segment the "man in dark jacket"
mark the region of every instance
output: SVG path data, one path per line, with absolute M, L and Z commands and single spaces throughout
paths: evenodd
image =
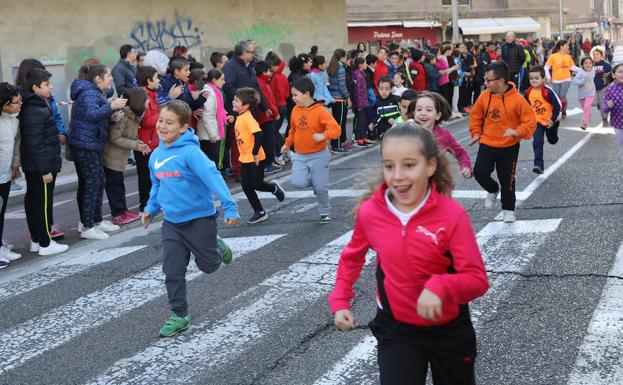
M 509 80 L 512 81 L 519 89 L 519 75 L 523 64 L 525 60 L 524 48 L 516 42 L 516 36 L 514 32 L 508 31 L 505 36 L 505 42 L 502 46 L 502 60 L 508 65 L 510 73 L 509 76 Z
M 134 65 L 136 62 L 136 53 L 131 45 L 126 44 L 120 47 L 120 59 L 113 69 L 112 74 L 114 80 L 115 88 L 119 97 L 123 95 L 127 89 L 135 87 L 137 85 L 136 78 L 136 69 Z

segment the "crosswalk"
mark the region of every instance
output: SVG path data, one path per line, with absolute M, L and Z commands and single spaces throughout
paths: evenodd
M 352 232 L 346 231 L 312 253 L 290 264 L 219 304 L 224 310 L 220 319 L 198 315 L 187 331 L 173 339 L 156 339 L 132 354 L 120 357 L 108 367 L 95 371 L 86 384 L 134 384 L 201 383 L 211 372 L 243 358 L 266 338 L 279 334 L 295 319 L 299 311 L 309 311 L 309 304 L 322 304 L 333 285 L 340 252 L 349 240 Z M 36 359 L 43 359 L 57 348 L 106 324 L 111 323 L 126 313 L 139 310 L 165 294 L 160 265 L 156 264 L 89 293 L 19 324 L 0 330 L 0 383 L 11 383 L 11 373 Z M 495 317 L 501 303 L 508 301 L 514 287 L 550 235 L 558 230 L 563 219 L 520 220 L 511 225 L 492 221 L 477 232 L 477 239 L 485 260 L 491 284 L 490 292 L 470 306 L 477 333 L 482 324 Z M 620 331 L 623 308 L 620 279 L 623 274 L 623 244 L 617 255 L 599 303 L 591 320 L 568 384 L 618 384 L 623 378 L 620 368 L 623 335 Z M 0 284 L 0 301 L 7 301 L 73 275 L 144 252 L 151 245 L 135 245 L 100 250 Z M 378 384 L 376 365 L 376 340 L 367 332 L 359 339 L 349 342 L 352 346 L 319 376 L 298 383 L 292 379 L 270 380 L 274 384 L 307 383 L 317 385 L 360 384 Z M 227 238 L 237 258 L 249 258 L 258 250 L 286 241 L 287 234 Z M 191 262 L 187 275 L 188 282 L 204 276 Z M 366 270 L 374 266 L 374 252 L 367 255 Z M 336 345 L 344 343 L 339 333 L 328 343 Z M 300 360 L 308 360 L 303 351 Z

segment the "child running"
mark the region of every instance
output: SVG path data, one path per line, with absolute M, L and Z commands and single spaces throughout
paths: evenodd
M 434 384 L 475 384 L 476 338 L 468 307 L 469 302 L 485 294 L 489 286 L 484 265 L 469 218 L 462 206 L 450 198 L 453 183 L 447 161 L 437 147 L 433 134 L 425 128 L 408 124 L 393 126 L 383 137 L 381 145 L 383 183 L 363 201 L 358 208 L 352 239 L 342 252 L 338 266 L 335 288 L 328 298 L 335 324 L 342 331 L 352 330 L 356 325 L 356 319 L 351 310 L 351 301 L 355 295 L 353 286 L 359 277 L 369 248 L 376 251 L 377 303 L 377 314 L 370 327 L 378 342 L 378 361 L 381 385 L 410 384 L 425 384 L 430 363 Z
M 546 136 L 549 144 L 556 144 L 558 141 L 558 129 L 559 123 L 558 119 L 562 107 L 562 103 L 553 89 L 545 84 L 545 69 L 541 66 L 532 66 L 528 72 L 530 86 L 526 91 L 524 96 L 534 111 L 536 118 L 536 130 L 533 136 L 534 163 L 533 172 L 537 174 L 542 174 L 544 170 L 543 148 L 544 144 L 544 136 Z
M 464 148 L 456 139 L 449 130 L 441 127 L 440 124 L 449 119 L 452 115 L 452 111 L 451 107 L 448 103 L 440 94 L 426 91 L 419 93 L 415 101 L 410 104 L 408 110 L 407 115 L 409 119 L 414 121 L 423 127 L 433 132 L 439 148 L 443 155 L 448 151 L 456 158 L 459 164 L 461 174 L 464 178 L 468 179 L 472 177 L 472 166 L 470 158 L 467 152 Z
M 575 78 L 573 79 L 572 84 L 578 86 L 578 93 L 579 103 L 583 110 L 583 117 L 580 128 L 585 131 L 590 121 L 592 109 L 592 104 L 596 94 L 596 87 L 594 81 L 595 75 L 595 71 L 593 68 L 593 60 L 589 57 L 584 57 L 581 62 L 581 69 L 576 74 Z
M 329 167 L 330 153 L 327 147 L 328 140 L 336 139 L 340 136 L 341 128 L 335 119 L 323 106 L 323 102 L 314 100 L 314 86 L 312 81 L 305 77 L 294 82 L 291 90 L 293 100 L 295 104 L 291 117 L 291 128 L 283 146 L 280 151 L 284 154 L 288 154 L 293 144 L 295 152 L 292 156 L 292 183 L 296 188 L 303 189 L 311 185 L 318 202 L 317 206 L 320 217 L 320 224 L 331 224 L 331 210 L 329 200 Z
M 235 136 L 239 154 L 239 159 L 241 166 L 241 186 L 254 212 L 253 216 L 246 223 L 253 224 L 268 220 L 268 215 L 263 208 L 256 191 L 271 192 L 281 203 L 285 198 L 285 194 L 281 187 L 275 182 L 271 184 L 264 182 L 264 162 L 266 158 L 262 145 L 262 137 L 263 133 L 260 126 L 251 113 L 260 102 L 260 94 L 254 88 L 241 88 L 236 91 L 233 101 L 233 111 L 238 113 L 235 125 Z
M 612 72 L 608 78 L 611 83 L 606 89 L 603 99 L 602 110 L 610 114 L 610 124 L 614 129 L 615 135 L 623 151 L 623 63 L 618 63 L 613 68 Z
M 213 195 L 217 195 L 224 211 L 224 224 L 235 227 L 239 222 L 239 216 L 236 204 L 214 163 L 201 151 L 197 137 L 189 126 L 192 112 L 189 106 L 183 101 L 175 100 L 162 105 L 157 126 L 161 145 L 151 154 L 149 163 L 152 186 L 148 203 L 142 218 L 144 227 L 148 228 L 153 219 L 160 211 L 164 211 L 164 218 L 162 228 L 163 269 L 169 302 L 172 313 L 160 330 L 160 337 L 170 337 L 187 328 L 189 323 L 185 275 L 192 251 L 198 268 L 208 274 L 217 270 L 221 263 L 229 264 L 232 260 L 232 252 L 222 239 L 217 236 L 216 219 L 217 215 Z
M 22 99 L 19 90 L 16 86 L 4 82 L 0 84 L 0 106 L 2 109 L 0 115 L 0 152 L 0 197 L 2 201 L 0 215 L 0 269 L 6 268 L 11 261 L 21 258 L 21 255 L 12 251 L 9 245 L 2 240 L 5 214 L 11 187 L 11 181 L 17 178 L 20 174 L 19 170 L 20 162 L 20 143 L 18 115 L 22 105 Z

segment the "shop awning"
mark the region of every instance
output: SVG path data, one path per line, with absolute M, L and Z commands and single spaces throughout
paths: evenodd
M 349 27 L 374 27 L 395 26 L 402 26 L 402 21 L 385 21 L 363 22 L 358 22 L 354 21 L 356 22 L 348 22 L 347 25 Z
M 471 18 L 459 19 L 459 25 L 463 31 L 463 35 L 477 35 L 502 34 L 508 31 L 511 31 L 519 33 L 527 33 L 541 31 L 541 25 L 532 18 L 530 17 L 515 17 L 513 18 Z
M 421 20 L 406 20 L 402 22 L 403 27 L 408 28 L 436 28 L 441 27 L 441 24 L 435 21 Z

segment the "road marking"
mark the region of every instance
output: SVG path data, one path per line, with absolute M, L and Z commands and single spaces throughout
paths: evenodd
M 54 266 L 45 268 L 38 272 L 21 277 L 13 281 L 0 284 L 0 300 L 22 294 L 58 280 L 78 273 L 88 269 L 96 265 L 114 260 L 147 247 L 146 245 L 124 247 L 95 251 L 82 255 L 76 258 L 64 261 Z
M 511 272 L 522 272 L 534 256 L 536 251 L 546 240 L 543 234 L 555 232 L 563 219 L 551 219 L 549 220 L 535 220 L 517 221 L 511 224 L 496 222 L 489 222 L 476 236 L 487 270 Z M 316 385 L 343 385 L 369 383 L 379 383 L 376 379 L 378 372 L 376 368 L 376 339 L 372 336 L 366 336 L 348 353 L 340 360 L 326 373 L 313 384 Z M 504 275 L 496 276 L 489 273 L 490 288 L 487 294 L 470 304 L 471 317 L 476 329 L 481 324 L 485 314 L 488 319 L 496 312 L 500 302 L 508 296 L 517 279 L 515 276 Z M 520 247 L 522 251 L 518 252 L 513 247 Z M 369 378 L 370 373 L 374 373 L 374 378 Z M 521 236 L 518 243 L 517 236 Z
M 139 273 L 123 279 L 101 290 L 89 294 L 40 316 L 6 330 L 0 334 L 0 375 L 69 341 L 87 331 L 110 321 L 166 293 L 163 283 L 162 267 L 158 264 Z M 237 257 L 250 253 L 284 236 L 285 234 L 276 235 L 230 238 L 225 240 Z M 186 275 L 188 282 L 202 275 L 192 260 Z
M 576 360 L 568 382 L 569 385 L 597 385 L 602 384 L 606 385 L 623 383 L 623 330 L 622 326 L 623 314 L 623 268 L 623 242 L 619 248 L 612 267 L 608 275 L 613 278 L 607 278 L 600 301 L 594 311 Z
M 336 265 L 341 252 L 352 236 L 351 230 L 326 245 L 317 251 L 268 278 L 259 284 L 246 290 L 234 298 L 237 302 L 249 303 L 228 314 L 226 318 L 218 320 L 206 319 L 196 324 L 192 324 L 188 330 L 174 339 L 163 339 L 132 357 L 122 359 L 89 384 L 152 384 L 167 383 L 169 373 L 176 372 L 176 382 L 185 383 L 198 373 L 188 366 L 188 362 L 202 362 L 196 369 L 203 371 L 207 368 L 225 365 L 265 336 L 278 332 L 295 313 L 295 309 L 299 309 L 329 293 L 335 281 Z M 374 258 L 367 258 L 369 264 Z
M 26 218 L 25 210 L 23 209 L 19 209 L 21 210 L 17 210 L 9 212 L 5 214 L 5 219 L 22 219 Z M 75 201 L 75 199 L 67 199 L 69 200 L 64 200 L 59 202 L 55 202 L 52 207 L 57 207 L 66 203 Z

